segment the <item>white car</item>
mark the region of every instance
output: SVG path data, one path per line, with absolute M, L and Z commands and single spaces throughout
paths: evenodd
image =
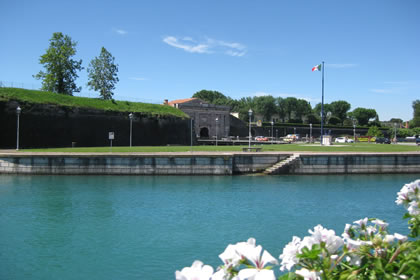
M 347 141 L 346 137 L 338 137 L 335 139 L 335 143 L 346 143 Z

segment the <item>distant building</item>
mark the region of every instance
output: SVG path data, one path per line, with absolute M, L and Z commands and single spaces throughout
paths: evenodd
M 198 138 L 208 138 L 213 139 L 217 135 L 219 139 L 223 137 L 228 137 L 230 132 L 230 107 L 228 106 L 215 105 L 196 98 L 189 98 L 187 99 L 182 99 L 171 101 L 165 100 L 165 104 L 179 109 L 190 116 L 194 121 L 194 128 Z

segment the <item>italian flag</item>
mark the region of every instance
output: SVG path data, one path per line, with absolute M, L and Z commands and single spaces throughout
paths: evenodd
M 312 68 L 312 72 L 315 71 L 321 71 L 321 64 L 320 64 L 318 65 L 317 65 Z

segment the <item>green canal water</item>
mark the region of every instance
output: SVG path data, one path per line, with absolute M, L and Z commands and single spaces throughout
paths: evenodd
M 0 279 L 174 279 L 174 273 L 198 259 L 215 267 L 221 264 L 218 256 L 228 244 L 246 240 L 252 237 L 277 258 L 285 245 L 296 235 L 302 237 L 307 235 L 307 230 L 319 224 L 332 229 L 341 235 L 345 224 L 366 217 L 378 217 L 391 223 L 391 231 L 407 234 L 406 221 L 402 220 L 404 210 L 395 204 L 396 194 L 403 185 L 419 178 L 419 174 L 415 175 L 290 176 L 268 176 L 260 177 L 242 176 L 204 177 L 176 176 L 172 177 L 100 176 L 0 176 Z

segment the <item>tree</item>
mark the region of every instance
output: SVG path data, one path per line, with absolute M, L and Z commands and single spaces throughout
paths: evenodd
M 284 99 L 284 104 L 285 112 L 288 118 L 288 120 L 289 122 L 292 118 L 292 113 L 295 112 L 297 106 L 298 100 L 297 102 L 297 98 L 292 97 L 288 97 Z
M 88 84 L 89 88 L 99 92 L 101 97 L 106 100 L 112 99 L 113 94 L 112 90 L 115 90 L 115 85 L 119 80 L 117 76 L 118 69 L 118 65 L 115 64 L 115 59 L 103 46 L 99 57 L 96 57 L 91 61 L 87 70 L 88 74 L 89 80 Z
M 283 122 L 285 122 L 286 111 L 285 104 L 285 99 L 279 97 L 276 99 L 277 113 L 279 117 L 282 121 Z
M 420 100 L 414 100 L 412 106 L 414 111 L 413 114 L 413 118 L 412 123 L 413 127 L 420 127 Z
M 351 112 L 351 116 L 358 121 L 358 125 L 364 126 L 362 125 L 368 125 L 369 121 L 369 120 L 373 119 L 378 118 L 378 116 L 376 112 L 376 110 L 363 108 L 357 107 L 359 108 L 357 108 Z
M 323 123 L 326 124 L 328 120 L 328 116 L 332 115 L 331 111 L 330 104 L 324 104 L 323 117 Z M 313 110 L 317 116 L 319 116 L 321 119 L 322 104 L 320 103 L 318 103 Z M 329 113 L 331 114 L 328 114 Z
M 333 116 L 339 119 L 341 124 L 343 123 L 347 116 L 347 112 L 350 110 L 351 106 L 348 102 L 340 100 L 339 101 L 335 101 L 329 104 L 329 108 Z
M 77 72 L 83 69 L 81 65 L 83 60 L 76 61 L 71 58 L 76 54 L 76 48 L 77 43 L 71 40 L 70 36 L 64 35 L 60 32 L 55 32 L 50 40 L 50 45 L 45 54 L 40 57 L 40 64 L 44 64 L 45 72 L 41 71 L 32 77 L 38 79 L 42 79 L 42 90 L 69 95 L 73 95 L 73 92 L 80 92 L 82 88 L 76 86 L 75 81 L 78 77 Z
M 303 123 L 303 120 L 304 118 L 309 116 L 312 112 L 312 110 L 311 106 L 309 102 L 303 99 L 298 99 L 296 105 L 295 113 L 295 117 L 296 119 L 300 119 Z
M 202 90 L 197 92 L 191 97 L 196 98 L 198 98 L 208 102 L 212 104 L 216 104 L 216 102 L 220 103 L 220 101 L 224 101 L 227 102 L 228 100 L 228 98 L 223 94 L 217 91 L 206 90 Z M 218 104 L 221 105 L 223 104 Z
M 366 135 L 366 136 L 375 137 L 382 137 L 383 135 L 382 133 L 377 126 L 371 126 L 368 131 Z
M 270 121 L 272 120 L 272 116 L 276 113 L 276 109 L 275 98 L 271 96 L 260 96 L 254 98 L 255 107 L 256 113 L 262 115 L 264 120 L 266 121 Z
M 391 123 L 396 123 L 400 124 L 403 123 L 403 120 L 399 118 L 392 118 L 388 121 Z

